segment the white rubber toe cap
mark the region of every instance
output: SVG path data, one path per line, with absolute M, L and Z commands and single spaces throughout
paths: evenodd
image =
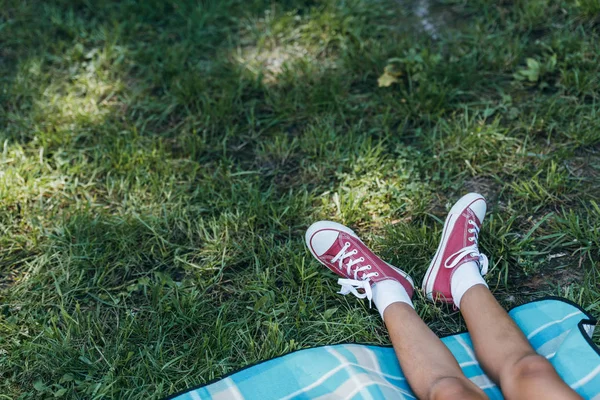
M 481 198 L 475 201 L 471 204 L 469 208 L 472 210 L 479 220 L 482 223 L 486 213 L 487 207 L 485 199 L 482 196 Z
M 468 193 L 459 199 L 454 205 L 450 211 L 450 214 L 458 214 L 462 212 L 468 206 L 476 215 L 480 222 L 483 222 L 486 212 L 487 208 L 485 198 L 481 194 L 475 193 Z
M 318 221 L 311 225 L 306 232 L 305 236 L 305 240 L 308 247 L 316 256 L 320 256 L 326 252 L 333 244 L 338 237 L 341 231 L 356 237 L 358 236 L 350 229 L 338 223 L 330 221 Z

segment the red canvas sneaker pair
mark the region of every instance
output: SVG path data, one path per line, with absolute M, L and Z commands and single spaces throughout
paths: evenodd
M 399 282 L 405 289 L 410 298 L 414 291 L 414 282 L 408 274 L 384 261 L 374 254 L 358 237 L 352 230 L 338 223 L 327 221 L 320 221 L 310 225 L 305 237 L 309 250 L 318 261 L 342 277 L 337 281 L 341 286 L 341 295 L 351 293 L 360 298 L 372 299 L 372 286 L 377 283 L 389 279 Z M 478 264 L 483 276 L 488 272 L 488 258 L 478 250 L 478 236 L 486 211 L 486 202 L 482 195 L 471 193 L 462 197 L 451 209 L 444 225 L 441 241 L 423 280 L 422 289 L 429 300 L 454 303 L 451 291 L 451 278 L 460 265 L 473 261 Z

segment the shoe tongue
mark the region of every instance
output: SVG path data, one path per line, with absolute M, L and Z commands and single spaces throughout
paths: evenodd
M 466 208 L 462 215 L 468 220 L 472 220 L 476 223 L 478 227 L 481 227 L 481 222 L 475 213 L 471 208 Z
M 339 232 L 338 236 L 331 246 L 324 254 L 329 256 L 334 257 L 340 252 L 344 245 L 344 243 L 348 241 L 347 238 L 347 234 L 346 236 L 343 232 Z M 347 251 L 351 251 L 348 248 Z
M 482 199 L 479 199 L 470 204 L 468 208 L 476 219 L 480 227 L 484 219 L 487 208 L 486 202 Z
M 475 212 L 472 211 L 473 219 L 479 228 L 480 226 L 481 228 L 482 223 L 480 219 L 478 217 Z

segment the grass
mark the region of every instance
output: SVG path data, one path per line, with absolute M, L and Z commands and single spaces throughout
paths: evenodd
M 301 348 L 347 341 L 389 343 L 379 315 L 365 303 L 336 295 L 335 279 L 312 259 L 303 246 L 303 232 L 310 223 L 323 217 L 351 225 L 386 259 L 420 279 L 436 247 L 445 212 L 462 193 L 476 190 L 488 197 L 490 210 L 482 234 L 481 247 L 491 260 L 490 287 L 506 307 L 549 294 L 565 296 L 600 317 L 600 205 L 600 17 L 598 0 L 443 1 L 428 18 L 436 32 L 425 30 L 409 4 L 388 0 L 185 1 L 0 1 L 0 398 L 158 398 L 213 379 L 245 365 Z M 461 331 L 465 326 L 456 312 L 426 303 L 419 295 L 416 309 L 438 334 Z M 398 80 L 388 87 L 377 87 L 387 65 Z

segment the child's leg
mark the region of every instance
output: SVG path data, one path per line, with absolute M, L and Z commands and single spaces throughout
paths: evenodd
M 505 397 L 509 399 L 581 399 L 576 393 L 562 381 L 552 366 L 546 359 L 535 352 L 523 334 L 506 312 L 497 302 L 486 286 L 482 285 L 475 285 L 466 291 L 460 302 L 460 309 L 468 327 L 478 360 L 490 378 L 499 384 Z
M 386 307 L 384 313 L 384 320 L 388 329 L 392 343 L 405 375 L 412 389 L 419 399 L 441 399 L 450 400 L 487 399 L 483 391 L 465 377 L 455 358 L 441 341 L 428 327 L 409 304 L 397 302 Z
M 493 297 L 481 275 L 488 270 L 488 258 L 479 252 L 478 245 L 479 232 L 487 209 L 485 199 L 477 193 L 471 193 L 464 196 L 452 207 L 446 220 L 438 249 L 425 275 L 423 286 L 425 293 L 431 300 L 450 302 L 459 307 L 466 322 L 474 345 L 477 357 L 488 375 L 499 385 L 506 399 L 576 399 L 581 398 L 563 382 L 551 365 L 546 359 L 536 354 L 521 331 Z

